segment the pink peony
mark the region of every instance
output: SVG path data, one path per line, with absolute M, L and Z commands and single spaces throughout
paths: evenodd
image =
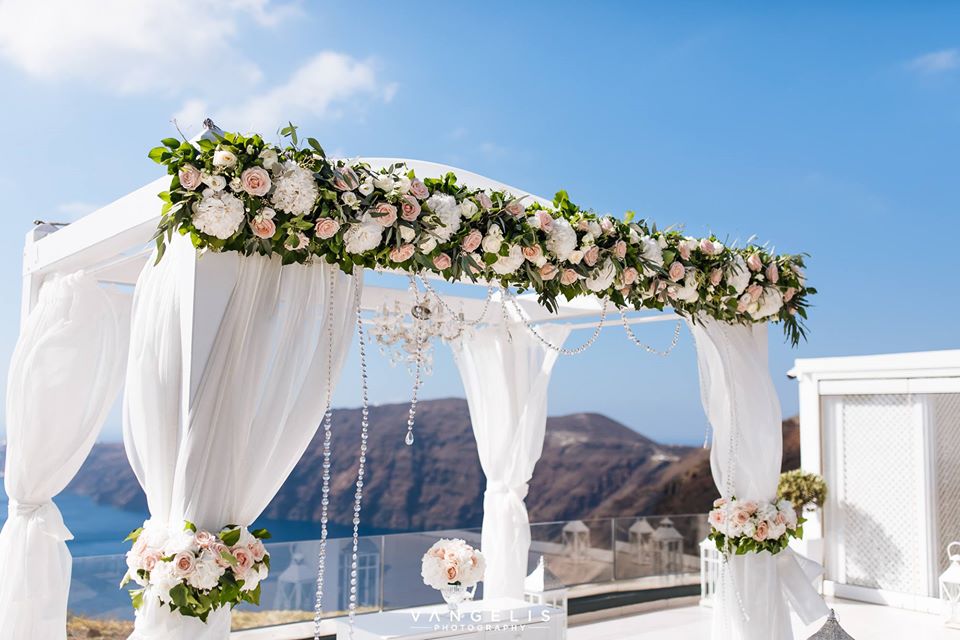
M 623 285 L 628 286 L 634 284 L 637 280 L 639 275 L 637 270 L 633 267 L 627 267 L 622 273 L 621 278 Z
M 394 224 L 397 219 L 397 209 L 394 205 L 383 202 L 377 205 L 374 210 L 379 215 L 371 217 L 377 224 L 383 227 L 388 227 Z
M 583 262 L 588 266 L 592 267 L 597 263 L 599 256 L 599 246 L 593 245 L 584 253 L 583 258 Z
M 261 167 L 250 167 L 242 172 L 240 179 L 243 190 L 249 194 L 255 196 L 263 196 L 268 193 L 271 187 L 271 180 L 267 171 Z
M 347 166 L 334 170 L 334 175 L 333 184 L 335 188 L 341 191 L 351 191 L 356 189 L 359 185 L 359 179 L 356 173 L 351 167 Z
M 423 182 L 415 178 L 411 182 L 410 187 L 410 191 L 417 199 L 422 200 L 426 199 L 430 194 L 428 189 Z
M 199 170 L 191 164 L 186 164 L 180 169 L 178 174 L 180 183 L 182 187 L 188 190 L 195 190 L 201 183 L 201 175 Z
M 619 240 L 615 245 L 613 249 L 613 253 L 618 259 L 622 260 L 625 258 L 627 250 L 627 244 L 624 240 Z
M 449 255 L 445 253 L 442 253 L 433 258 L 433 264 L 435 268 L 442 271 L 450 268 L 452 263 L 451 259 Z
M 483 237 L 480 231 L 474 228 L 462 241 L 462 246 L 465 252 L 473 252 L 480 246 Z
M 540 229 L 546 232 L 548 232 L 552 229 L 553 225 L 553 218 L 548 212 L 544 211 L 538 211 L 537 216 L 540 225 Z
M 195 565 L 195 558 L 193 554 L 189 552 L 183 552 L 176 554 L 173 560 L 174 574 L 181 578 L 185 578 L 193 572 Z
M 534 246 L 524 247 L 522 251 L 524 256 L 528 261 L 536 263 L 542 256 L 542 248 L 538 245 L 532 245 Z
M 772 284 L 776 284 L 779 280 L 779 271 L 775 263 L 771 263 L 766 270 L 765 274 L 768 281 Z
M 510 216 L 518 217 L 522 216 L 525 212 L 526 208 L 520 200 L 513 200 L 506 205 L 505 209 Z
M 758 253 L 754 253 L 749 256 L 746 262 L 748 267 L 751 271 L 758 272 L 763 268 L 762 261 Z
M 404 244 L 399 247 L 392 249 L 389 255 L 391 261 L 401 263 L 410 259 L 413 255 L 415 250 L 413 244 Z
M 318 238 L 325 239 L 329 239 L 336 235 L 341 226 L 339 222 L 331 218 L 322 218 L 315 224 L 315 231 Z
M 709 275 L 709 280 L 712 286 L 717 286 L 721 283 L 723 276 L 723 272 L 721 268 L 716 268 L 711 271 Z
M 567 268 L 569 269 L 565 269 L 561 275 L 560 280 L 561 284 L 569 286 L 574 283 L 578 280 L 578 276 L 577 272 L 573 269 Z
M 544 281 L 549 281 L 554 279 L 559 273 L 559 269 L 555 265 L 550 263 L 545 263 L 539 270 L 540 277 Z
M 406 221 L 413 221 L 417 219 L 421 212 L 421 207 L 416 198 L 408 194 L 403 196 L 401 204 L 401 218 Z
M 264 239 L 272 238 L 276 231 L 276 224 L 270 219 L 265 218 L 261 216 L 257 216 L 251 221 L 250 226 L 253 233 L 256 237 Z
M 475 196 L 477 201 L 481 208 L 485 210 L 489 210 L 492 206 L 492 201 L 490 197 L 485 192 L 479 191 Z
M 699 247 L 702 253 L 711 256 L 716 254 L 717 252 L 716 246 L 713 241 L 708 238 L 704 238 L 700 242 Z
M 685 268 L 683 264 L 678 261 L 674 261 L 670 266 L 668 272 L 668 276 L 673 282 L 677 282 L 684 278 L 685 272 Z

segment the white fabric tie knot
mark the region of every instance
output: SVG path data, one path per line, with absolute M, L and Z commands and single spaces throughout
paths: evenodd
M 10 499 L 8 506 L 9 519 L 19 518 L 31 521 L 43 533 L 59 541 L 65 542 L 74 538 L 72 534 L 63 521 L 62 514 L 53 502 L 49 500 L 37 503 L 26 503 Z
M 487 483 L 486 494 L 511 494 L 523 501 L 527 495 L 529 487 L 527 483 L 523 483 L 511 486 L 504 482 L 500 481 L 490 481 Z

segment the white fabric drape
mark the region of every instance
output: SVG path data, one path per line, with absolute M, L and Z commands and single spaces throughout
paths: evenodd
M 232 254 L 204 255 L 198 259 L 197 273 L 207 268 L 230 273 L 230 294 L 220 318 L 194 318 L 191 343 L 181 323 L 181 308 L 190 294 L 201 300 L 208 292 L 200 284 L 197 291 L 188 293 L 182 275 L 196 255 L 187 242 L 175 242 L 159 265 L 148 265 L 142 273 L 135 293 L 124 414 L 124 439 L 131 465 L 146 493 L 152 520 L 179 527 L 185 519 L 213 532 L 227 524 L 250 525 L 267 506 L 305 450 L 323 419 L 327 385 L 335 385 L 352 337 L 355 288 L 361 280 L 341 273 L 335 265 L 281 265 L 280 259 Z M 155 598 L 146 598 L 131 638 L 175 640 L 219 639 L 229 636 L 230 611 L 223 608 L 209 617 L 207 624 L 171 613 Z M 214 333 L 208 356 L 198 344 L 198 335 Z M 183 384 L 192 366 L 194 384 Z
M 714 481 L 722 496 L 767 501 L 775 499 L 782 458 L 782 418 L 778 397 L 769 371 L 766 324 L 732 325 L 702 317 L 689 323 L 696 342 L 702 402 L 713 431 L 711 466 Z M 787 550 L 775 556 L 765 552 L 730 557 L 725 575 L 718 586 L 718 606 L 714 608 L 713 640 L 785 640 L 793 638 L 789 620 L 788 599 L 806 624 L 828 614 L 827 608 L 811 584 L 819 568 Z
M 54 279 L 43 286 L 37 303 L 23 326 L 10 364 L 6 402 L 7 447 L 4 482 L 9 501 L 9 516 L 0 534 L 0 640 L 20 640 L 31 638 L 53 640 L 66 638 L 66 615 L 72 560 L 65 542 L 73 537 L 51 499 L 66 487 L 88 455 L 120 389 L 125 351 L 126 311 L 115 296 L 100 288 L 92 276 L 80 272 Z
M 508 331 L 504 325 L 494 325 L 477 331 L 467 339 L 453 345 L 453 353 L 463 381 L 481 465 L 487 480 L 485 495 L 481 546 L 487 565 L 484 581 L 484 598 L 508 597 L 522 599 L 528 552 L 531 540 L 528 516 L 524 500 L 535 465 L 541 456 L 545 434 L 549 378 L 558 353 L 544 345 L 521 324 L 513 324 Z M 538 326 L 539 333 L 554 346 L 561 346 L 571 330 L 563 325 Z

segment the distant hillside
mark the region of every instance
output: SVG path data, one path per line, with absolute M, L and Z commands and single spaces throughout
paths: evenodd
M 709 470 L 709 451 L 698 447 L 661 445 L 600 414 L 584 413 L 549 418 L 543 455 L 536 468 L 527 499 L 532 522 L 662 513 L 706 513 L 715 495 Z M 407 404 L 372 407 L 367 474 L 364 489 L 364 525 L 370 528 L 396 530 L 422 530 L 455 526 L 480 526 L 484 483 L 464 399 L 423 400 L 418 406 L 415 446 L 404 446 Z M 127 509 L 146 510 L 145 497 L 136 482 L 120 443 L 98 444 L 68 490 L 89 496 L 97 502 Z M 277 519 L 314 521 L 319 519 L 321 486 L 321 434 L 317 436 L 263 515 Z M 342 523 L 349 522 L 359 443 L 359 410 L 336 410 L 333 415 L 332 520 Z M 795 418 L 784 422 L 784 469 L 799 465 L 799 436 Z

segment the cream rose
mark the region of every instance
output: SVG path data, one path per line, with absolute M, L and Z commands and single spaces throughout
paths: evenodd
M 251 221 L 250 226 L 252 231 L 257 238 L 266 239 L 272 238 L 276 231 L 276 225 L 272 220 L 261 216 L 257 216 Z
M 201 171 L 191 164 L 185 164 L 179 171 L 178 175 L 181 186 L 188 190 L 195 190 L 201 185 Z
M 763 266 L 762 261 L 758 253 L 752 253 L 747 259 L 746 263 L 748 267 L 751 271 L 758 272 L 762 270 Z
M 224 149 L 217 149 L 214 153 L 213 160 L 213 164 L 215 167 L 226 168 L 233 167 L 237 162 L 237 156 L 231 151 Z
M 540 277 L 544 281 L 549 281 L 554 279 L 558 275 L 559 271 L 556 265 L 550 263 L 546 263 L 540 267 L 539 272 Z
M 599 247 L 593 244 L 588 250 L 584 252 L 583 257 L 583 262 L 588 266 L 592 267 L 597 263 L 599 256 Z

